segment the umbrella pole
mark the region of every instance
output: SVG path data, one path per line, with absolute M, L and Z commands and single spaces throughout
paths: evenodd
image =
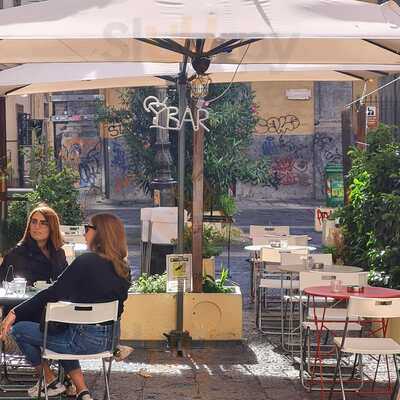
M 178 143 L 178 230 L 177 253 L 184 254 L 183 242 L 184 232 L 184 195 L 185 173 L 185 128 L 183 123 L 179 132 Z M 176 329 L 166 334 L 170 347 L 176 350 L 176 354 L 179 356 L 184 356 L 183 347 L 189 347 L 192 339 L 187 331 L 183 331 L 184 297 L 184 279 L 178 279 L 177 304 L 176 322 L 177 321 Z M 181 121 L 187 106 L 186 87 L 187 89 L 187 74 L 186 70 L 187 60 L 180 67 L 180 72 L 178 80 L 179 117 Z

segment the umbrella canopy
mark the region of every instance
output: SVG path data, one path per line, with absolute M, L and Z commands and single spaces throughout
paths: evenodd
M 221 0 L 198 2 L 191 0 L 162 1 L 151 0 L 71 0 L 64 2 L 49 0 L 24 6 L 0 11 L 0 63 L 53 62 L 128 61 L 180 62 L 184 53 L 191 57 L 199 54 L 214 58 L 212 62 L 227 63 L 237 63 L 242 59 L 243 51 L 235 48 L 252 42 L 244 61 L 250 63 L 369 63 L 400 64 L 400 55 L 396 54 L 400 47 L 400 8 L 391 0 L 382 5 L 371 4 L 353 0 L 229 0 Z M 199 39 L 207 39 L 203 43 L 193 40 L 189 48 L 185 48 L 183 39 Z M 160 47 L 150 46 L 150 42 Z
M 36 93 L 126 87 L 161 86 L 166 84 L 165 76 L 173 76 L 179 68 L 179 64 L 136 63 L 123 62 L 119 63 L 48 63 L 26 64 L 6 70 L 0 72 L 0 94 L 23 95 Z M 360 79 L 355 74 L 343 73 L 338 70 L 344 66 L 334 65 L 294 65 L 248 64 L 242 65 L 238 68 L 230 64 L 216 64 L 210 66 L 209 74 L 213 83 L 239 82 L 274 81 L 352 81 Z M 393 69 L 393 66 L 381 66 L 373 65 L 377 69 Z M 355 68 L 360 68 L 360 66 L 345 66 Z M 189 74 L 195 72 L 189 69 Z

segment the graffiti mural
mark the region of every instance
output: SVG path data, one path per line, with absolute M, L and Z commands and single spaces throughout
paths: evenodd
M 99 138 L 87 137 L 62 137 L 60 156 L 64 163 L 79 172 L 80 179 L 79 183 L 79 187 L 84 188 L 94 186 L 98 186 L 101 173 L 101 143 Z
M 281 185 L 286 186 L 292 186 L 296 185 L 303 186 L 310 186 L 312 183 L 312 150 L 308 140 L 303 136 L 266 136 L 262 144 L 262 154 L 271 158 L 272 162 L 271 169 L 280 179 Z
M 294 115 L 284 115 L 282 116 L 273 116 L 266 119 L 260 118 L 258 124 L 258 128 L 260 128 L 259 134 L 278 134 L 280 135 L 295 131 L 300 125 L 300 121 L 298 117 Z

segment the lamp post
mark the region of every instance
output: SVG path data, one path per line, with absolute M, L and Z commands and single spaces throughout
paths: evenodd
M 176 206 L 175 186 L 177 182 L 172 178 L 171 171 L 172 159 L 170 151 L 169 130 L 158 128 L 157 133 L 155 147 L 156 150 L 155 161 L 157 169 L 157 175 L 151 183 L 151 186 L 154 191 L 153 196 L 155 206 L 172 207 Z M 158 98 L 163 99 L 167 96 L 167 88 L 158 88 Z M 161 114 L 161 125 L 165 126 L 165 115 Z

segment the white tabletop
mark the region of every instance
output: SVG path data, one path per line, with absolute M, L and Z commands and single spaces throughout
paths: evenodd
M 362 272 L 363 270 L 362 268 L 353 266 L 335 265 L 327 265 L 322 269 L 310 269 L 303 265 L 279 265 L 278 268 L 281 272 L 298 273 L 305 271 L 309 271 L 317 273 L 320 272 L 344 273 L 351 273 Z
M 267 245 L 253 245 L 245 246 L 244 250 L 249 251 L 255 252 L 257 251 L 261 251 L 261 248 L 275 249 L 280 251 L 278 252 L 290 252 L 293 250 L 300 250 L 307 249 L 310 251 L 315 251 L 317 247 L 311 246 L 310 246 L 289 245 L 285 247 L 274 247 L 270 245 L 266 244 Z

